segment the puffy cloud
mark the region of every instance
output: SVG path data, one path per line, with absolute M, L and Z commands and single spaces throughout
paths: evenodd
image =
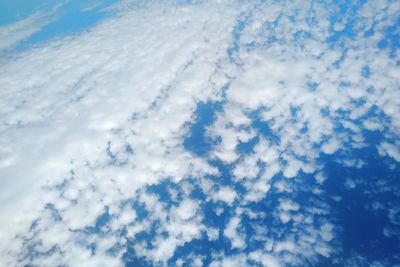
M 400 162 L 398 141 L 400 121 L 398 89 L 399 67 L 396 56 L 378 46 L 386 28 L 392 24 L 400 7 L 392 2 L 370 3 L 363 6 L 357 14 L 358 38 L 340 37 L 337 43 L 330 43 L 332 36 L 345 30 L 351 19 L 349 13 L 340 21 L 329 22 L 334 6 L 315 3 L 311 6 L 303 1 L 241 4 L 229 1 L 202 1 L 191 4 L 150 1 L 145 3 L 127 0 L 112 7 L 116 14 L 84 33 L 49 42 L 5 60 L 0 66 L 0 127 L 0 240 L 1 262 L 7 265 L 54 265 L 121 266 L 129 253 L 154 265 L 185 264 L 200 266 L 209 260 L 211 266 L 241 266 L 256 263 L 266 266 L 299 265 L 335 255 L 338 235 L 324 187 L 329 176 L 321 159 L 365 147 L 372 130 L 383 135 L 377 146 L 379 154 Z M 210 150 L 202 156 L 185 149 L 184 143 L 194 122 L 198 103 L 216 102 L 220 105 L 209 125 L 204 126 L 205 138 L 210 141 Z M 229 240 L 232 252 L 228 257 L 222 250 L 210 251 L 209 258 L 191 252 L 187 258 L 177 257 L 176 252 L 195 241 L 215 243 Z M 11 26 L 3 45 L 8 47 L 41 27 L 36 16 Z M 346 157 L 334 162 L 346 167 L 363 168 L 367 163 Z M 348 179 L 343 184 L 348 191 L 359 182 Z M 375 29 L 372 38 L 363 37 L 371 26 Z M 396 223 L 397 209 L 393 208 L 389 218 Z M 396 233 L 393 229 L 385 228 L 387 237 Z M 207 218 L 214 213 L 216 218 Z
M 106 20 L 89 31 L 77 36 L 44 44 L 2 64 L 0 86 L 8 91 L 2 91 L 1 111 L 1 144 L 11 144 L 1 151 L 2 171 L 2 203 L 13 204 L 1 207 L 2 240 L 10 240 L 15 235 L 29 234 L 29 226 L 37 217 L 40 223 L 33 238 L 41 242 L 44 249 L 55 245 L 63 250 L 51 250 L 51 257 L 67 264 L 78 247 L 73 245 L 82 242 L 74 233 L 67 230 L 82 231 L 81 235 L 98 235 L 84 230 L 99 226 L 100 218 L 107 208 L 109 212 L 110 231 L 121 231 L 127 224 L 130 233 L 147 229 L 137 222 L 135 212 L 120 206 L 135 195 L 138 189 L 170 177 L 172 181 L 178 182 L 189 176 L 200 177 L 207 174 L 218 174 L 217 170 L 209 165 L 205 160 L 195 157 L 183 149 L 181 140 L 186 133 L 185 124 L 191 121 L 196 102 L 213 97 L 214 90 L 211 85 L 215 65 L 223 55 L 230 39 L 229 28 L 234 21 L 234 14 L 241 11 L 219 5 L 202 5 L 190 9 L 177 6 L 167 12 L 157 8 L 154 2 L 139 8 L 125 9 L 118 16 Z M 161 243 L 153 259 L 162 259 L 174 252 L 174 247 L 199 235 L 199 226 L 185 222 L 182 228 L 183 240 L 177 240 L 175 236 Z M 192 218 L 195 207 L 188 202 L 183 202 L 176 211 L 177 217 L 184 221 Z M 8 248 L 2 247 L 2 251 L 11 251 L 3 258 L 4 262 L 13 262 L 24 239 L 17 239 Z M 43 217 L 43 207 L 51 202 L 62 219 L 55 225 L 52 218 Z M 89 253 L 88 258 L 104 257 L 108 249 L 98 249 L 94 255 Z M 32 259 L 24 258 L 25 263 L 38 264 L 47 257 L 43 256 Z M 153 213 L 158 209 L 152 205 L 157 201 L 148 199 L 146 203 Z M 60 237 L 57 241 L 49 238 L 49 232 Z M 26 246 L 26 254 L 33 250 Z M 109 232 L 105 239 L 116 233 Z M 171 250 L 165 254 L 163 247 Z
M 238 248 L 242 249 L 246 246 L 243 234 L 239 232 L 240 224 L 241 220 L 240 216 L 235 216 L 230 219 L 225 229 L 224 230 L 224 234 L 231 242 L 232 247 L 234 248 Z
M 381 155 L 386 155 L 391 157 L 397 161 L 400 162 L 400 155 L 399 146 L 387 142 L 383 142 L 378 148 Z
M 216 201 L 222 201 L 229 205 L 232 205 L 234 201 L 237 196 L 236 192 L 229 187 L 225 186 L 224 186 L 220 188 L 219 188 L 217 192 L 214 194 L 212 194 L 212 199 Z

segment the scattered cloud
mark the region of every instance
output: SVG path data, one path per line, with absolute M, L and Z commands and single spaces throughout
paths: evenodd
M 399 68 L 397 50 L 383 48 L 381 43 L 388 28 L 395 23 L 400 6 L 392 1 L 373 2 L 363 5 L 353 14 L 346 14 L 340 22 L 329 20 L 337 10 L 336 4 L 294 2 L 240 3 L 229 1 L 185 3 L 181 1 L 120 1 L 113 8 L 116 13 L 82 34 L 49 41 L 22 53 L 18 53 L 0 63 L 0 179 L 0 247 L 1 263 L 5 265 L 52 265 L 121 266 L 126 262 L 142 260 L 152 265 L 243 266 L 256 263 L 265 266 L 300 265 L 307 261 L 311 265 L 323 258 L 336 257 L 340 252 L 340 228 L 331 212 L 332 206 L 345 200 L 342 196 L 325 194 L 331 178 L 327 169 L 338 165 L 344 168 L 362 169 L 369 166 L 360 156 L 352 158 L 351 152 L 369 148 L 372 134 L 380 134 L 373 148 L 390 170 L 395 170 L 400 159 L 399 144 L 400 119 L 398 89 Z M 200 103 L 219 103 L 213 119 L 203 129 L 210 148 L 204 156 L 184 148 L 185 141 L 198 117 L 195 113 Z M 0 29 L 3 36 L 0 49 L 7 49 L 52 21 L 38 14 Z M 391 208 L 386 216 L 390 222 L 383 233 L 387 238 L 399 233 L 389 224 L 398 225 L 398 207 L 377 201 L 374 207 Z M 358 177 L 348 177 L 339 181 L 345 190 L 360 189 L 366 183 Z M 211 248 L 207 256 L 196 248 L 181 258 L 177 252 L 186 253 L 185 246 L 199 246 L 198 242 Z M 381 184 L 380 191 L 366 190 L 365 195 L 396 191 Z M 367 262 L 359 255 L 354 257 L 353 262 Z M 344 155 L 339 161 L 334 159 L 340 152 Z M 220 246 L 228 242 L 231 246 L 225 249 Z

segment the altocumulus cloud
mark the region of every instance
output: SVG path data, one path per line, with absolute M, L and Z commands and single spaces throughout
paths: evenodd
M 386 218 L 381 234 L 399 246 L 400 220 L 399 183 L 394 180 L 400 164 L 400 100 L 399 85 L 400 69 L 395 40 L 400 4 L 392 1 L 375 1 L 347 4 L 295 1 L 199 1 L 195 2 L 169 1 L 123 1 L 110 8 L 116 13 L 85 32 L 48 41 L 4 59 L 0 64 L 0 263 L 6 266 L 167 266 L 248 266 L 311 266 L 322 264 L 393 266 L 400 256 L 394 252 L 375 259 L 358 250 L 347 252 L 335 205 L 344 201 L 348 193 L 332 192 L 327 184 L 339 183 L 347 190 L 355 190 L 369 200 L 366 211 Z M 51 21 L 34 16 L 7 27 L 0 48 L 9 47 Z M 353 170 L 354 174 L 370 167 L 369 154 L 382 164 L 372 183 L 368 177 L 332 177 L 332 170 Z M 381 194 L 392 197 L 390 201 L 378 199 Z M 39 21 L 31 27 L 26 26 L 30 20 Z

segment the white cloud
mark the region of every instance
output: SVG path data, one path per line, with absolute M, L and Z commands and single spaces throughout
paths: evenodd
M 224 186 L 220 188 L 219 188 L 217 192 L 213 194 L 212 195 L 212 199 L 215 201 L 222 201 L 226 203 L 231 206 L 233 203 L 237 195 L 235 191 L 229 187 L 225 186 Z
M 250 179 L 255 178 L 259 172 L 259 168 L 257 164 L 257 159 L 258 158 L 254 157 L 249 156 L 251 157 L 246 157 L 244 160 L 237 164 L 236 165 L 233 171 L 233 176 L 234 174 L 235 179 L 245 179 L 243 178 Z
M 211 262 L 210 267 L 230 267 L 241 266 L 245 266 L 249 263 L 247 263 L 247 258 L 245 254 L 239 254 L 237 255 L 221 257 L 221 259 L 218 259 Z
M 276 242 L 274 250 L 278 252 L 284 251 L 295 252 L 296 248 L 296 246 L 293 242 L 286 240 L 288 241 Z
M 339 148 L 340 145 L 338 141 L 334 139 L 330 139 L 329 142 L 323 144 L 321 148 L 322 151 L 327 154 L 332 154 L 336 152 Z
M 347 189 L 352 189 L 356 187 L 356 182 L 353 180 L 355 179 L 347 178 L 344 184 Z
M 48 257 L 60 263 L 73 264 L 78 259 L 88 263 L 102 261 L 116 267 L 121 259 L 117 254 L 110 263 L 106 258 L 106 248 L 117 243 L 107 236 L 111 243 L 92 256 L 87 247 L 76 244 L 89 242 L 89 238 L 79 237 L 66 229 L 81 230 L 94 225 L 107 206 L 112 216 L 110 221 L 111 231 L 118 231 L 128 224 L 128 233 L 134 234 L 149 228 L 151 221 L 138 223 L 134 212 L 119 208 L 124 201 L 129 201 L 136 193 L 141 188 L 167 178 L 177 183 L 190 176 L 200 178 L 207 174 L 215 175 L 219 172 L 204 160 L 193 156 L 182 147 L 182 140 L 187 132 L 185 124 L 192 121 L 196 103 L 216 96 L 212 86 L 216 63 L 224 56 L 231 37 L 228 31 L 240 9 L 220 5 L 206 4 L 190 8 L 178 7 L 167 12 L 150 4 L 123 12 L 81 35 L 44 44 L 2 64 L 0 68 L 0 86 L 8 89 L 1 92 L 0 112 L 2 119 L 0 141 L 3 147 L 9 147 L 1 151 L 2 169 L 1 196 L 1 202 L 9 204 L 1 206 L 1 238 L 7 241 L 1 246 L 2 262 L 11 264 L 20 253 L 27 253 L 21 249 L 21 239 L 11 239 L 16 235 L 29 235 L 29 226 L 36 217 L 41 222 L 34 240 L 40 240 L 43 248 L 56 244 L 63 249 L 63 255 L 56 251 Z M 200 235 L 199 217 L 192 202 L 183 202 L 176 211 L 176 221 L 168 222 L 180 231 L 167 228 L 171 238 L 161 241 L 152 253 L 143 247 L 142 252 L 156 261 L 170 257 L 176 247 Z M 155 206 L 157 199 L 149 198 L 145 204 L 155 216 L 148 220 L 160 219 L 168 225 L 162 206 Z M 50 217 L 45 217 L 43 208 L 46 203 L 53 203 L 63 219 L 55 225 Z M 44 256 L 35 258 L 29 263 L 40 265 L 48 259 Z M 78 250 L 83 257 L 74 257 Z M 51 236 L 60 237 L 54 241 Z M 100 238 L 96 243 L 104 242 Z
M 198 204 L 195 201 L 187 199 L 183 201 L 182 201 L 175 211 L 175 212 L 179 219 L 183 220 L 187 220 L 191 218 L 195 215 L 198 208 Z
M 45 26 L 55 20 L 55 16 L 41 12 L 36 12 L 28 17 L 11 24 L 3 25 L 5 26 L 0 26 L 0 53 L 4 50 L 10 48 L 28 37 L 41 30 Z
M 364 127 L 369 130 L 372 131 L 378 130 L 382 131 L 383 129 L 383 125 L 376 119 L 370 118 L 372 119 L 365 120 L 363 123 Z
M 241 220 L 240 216 L 234 216 L 236 217 L 232 217 L 229 221 L 228 224 L 224 230 L 224 236 L 226 236 L 231 242 L 231 244 L 233 248 L 237 248 L 244 249 L 246 246 L 243 234 L 239 232 Z
M 289 156 L 286 160 L 288 161 L 288 163 L 283 172 L 283 173 L 286 178 L 293 178 L 297 176 L 299 171 L 301 170 L 302 165 L 301 161 L 295 159 L 290 157 Z
M 343 23 L 336 22 L 333 27 L 335 31 L 340 31 L 344 30 L 344 29 L 346 25 L 347 24 Z
M 262 266 L 269 267 L 278 267 L 282 266 L 277 258 L 268 254 L 258 250 L 250 253 L 249 258 L 253 260 L 262 264 Z
M 291 219 L 291 217 L 290 213 L 286 212 L 280 212 L 279 214 L 279 218 L 283 224 L 284 224 L 288 223 Z
M 321 237 L 326 241 L 331 241 L 333 238 L 333 225 L 329 223 L 326 223 L 321 226 Z
M 397 161 L 398 162 L 400 162 L 400 153 L 399 148 L 398 146 L 387 142 L 384 142 L 378 147 L 379 153 L 382 156 L 386 155 L 391 157 Z
M 295 211 L 299 210 L 300 207 L 299 204 L 289 199 L 280 199 L 280 209 L 284 211 Z
M 0 191 L 0 239 L 5 240 L 0 246 L 1 263 L 14 266 L 17 258 L 22 258 L 22 265 L 68 265 L 119 266 L 127 245 L 120 239 L 133 241 L 135 253 L 158 265 L 165 265 L 179 247 L 206 234 L 209 241 L 218 240 L 221 229 L 205 226 L 202 206 L 210 201 L 223 201 L 237 212 L 217 206 L 212 208 L 218 215 L 227 214 L 227 224 L 222 233 L 235 249 L 252 248 L 245 242 L 265 241 L 265 248 L 230 256 L 212 253 L 213 266 L 243 266 L 255 261 L 266 266 L 299 265 L 306 258 L 312 260 L 320 255 L 328 257 L 334 253 L 332 242 L 337 236 L 334 224 L 328 220 L 329 205 L 317 197 L 323 194 L 324 166 L 318 159 L 321 153 L 330 154 L 340 151 L 346 142 L 354 148 L 362 148 L 366 142 L 361 131 L 384 131 L 384 141 L 378 146 L 379 154 L 400 161 L 398 144 L 391 139 L 399 135 L 400 124 L 398 88 L 399 67 L 395 60 L 377 48 L 378 36 L 391 22 L 399 7 L 382 8 L 364 6 L 362 18 L 375 27 L 376 37 L 344 39 L 345 53 L 341 47 L 330 47 L 324 42 L 329 36 L 329 10 L 320 3 L 313 4 L 315 25 L 307 24 L 309 5 L 303 2 L 237 5 L 228 1 L 204 2 L 193 5 L 174 5 L 153 1 L 137 5 L 135 1 L 125 1 L 114 7 L 118 14 L 81 35 L 50 42 L 6 60 L 0 68 L 0 142 Z M 216 112 L 216 119 L 206 128 L 206 137 L 215 141 L 208 156 L 201 158 L 183 148 L 198 102 L 219 101 L 221 109 Z M 8 34 L 7 47 L 39 28 L 26 29 L 28 21 L 22 21 Z M 246 237 L 244 215 L 252 221 L 268 218 L 277 223 L 274 227 L 250 225 L 258 234 Z M 278 204 L 263 213 L 246 207 L 268 198 L 272 190 Z M 228 169 L 232 184 L 220 184 L 220 171 L 209 163 L 218 158 Z M 167 189 L 167 201 L 155 192 L 147 192 L 147 185 L 161 185 L 165 180 L 174 185 Z M 238 20 L 247 17 L 248 22 L 236 44 L 232 44 L 232 32 Z M 299 203 L 292 199 L 302 190 L 309 190 L 310 201 Z M 373 107 L 391 119 L 384 122 L 377 117 L 365 118 Z M 59 248 L 52 253 L 34 258 L 24 257 L 33 251 L 46 251 L 55 246 Z M 204 200 L 190 199 L 192 190 L 199 186 L 204 194 Z M 299 185 L 303 173 L 315 178 L 309 187 Z M 363 161 L 343 159 L 341 165 L 363 167 Z M 257 143 L 248 151 L 241 153 L 237 146 L 250 141 Z M 98 233 L 90 233 L 105 213 L 108 217 Z M 147 242 L 135 240 L 138 233 L 155 233 Z M 299 32 L 309 32 L 313 38 L 298 40 L 293 37 Z M 191 265 L 202 265 L 202 257 L 190 256 Z M 372 71 L 368 79 L 360 74 L 366 64 Z M 352 132 L 351 136 L 337 133 L 337 126 Z M 226 50 L 236 45 L 238 49 L 229 57 Z M 145 216 L 132 203 L 143 204 Z M 114 255 L 110 256 L 109 249 L 121 246 Z M 238 193 L 235 188 L 244 188 L 245 196 Z M 96 245 L 96 253 L 91 253 L 90 244 Z M 127 233 L 123 238 L 116 238 L 125 229 Z M 336 24 L 333 29 L 341 30 L 343 25 Z M 311 82 L 319 85 L 309 89 Z
M 208 239 L 211 241 L 217 240 L 219 237 L 219 233 L 218 229 L 214 228 L 207 228 L 206 231 L 207 231 Z
M 327 178 L 324 174 L 320 173 L 317 173 L 315 176 L 315 181 L 316 179 L 317 183 L 322 185 Z

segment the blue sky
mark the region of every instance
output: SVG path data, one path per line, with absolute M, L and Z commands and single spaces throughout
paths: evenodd
M 0 253 L 0 265 L 77 266 L 397 266 L 400 261 L 400 138 L 399 47 L 400 5 L 395 1 L 176 1 L 72 1 L 3 1 L 0 6 L 0 213 Z
M 37 16 L 37 21 L 32 21 L 31 24 L 38 23 L 41 19 L 45 22 L 38 30 L 20 41 L 11 48 L 10 54 L 23 51 L 32 47 L 53 39 L 66 37 L 73 34 L 78 34 L 94 25 L 111 14 L 111 12 L 107 12 L 105 9 L 118 1 L 39 1 L 30 1 L 26 3 L 23 1 L 5 1 L 0 4 L 0 26 L 5 27 L 22 20 Z

